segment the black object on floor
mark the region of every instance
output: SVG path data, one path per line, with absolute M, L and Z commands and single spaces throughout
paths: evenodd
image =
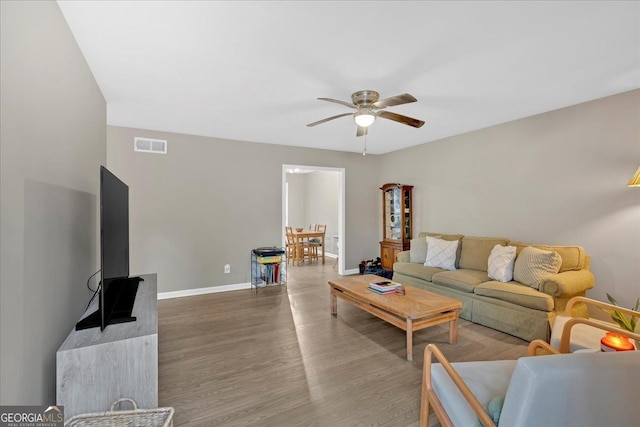
M 382 268 L 369 268 L 365 269 L 364 274 L 372 274 L 380 276 L 385 278 L 391 280 L 393 275 L 393 271 Z

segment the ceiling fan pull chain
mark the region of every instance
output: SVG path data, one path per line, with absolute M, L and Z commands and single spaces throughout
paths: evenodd
M 365 134 L 364 137 L 364 143 L 363 156 L 366 156 L 367 147 L 366 142 L 367 144 L 367 134 Z

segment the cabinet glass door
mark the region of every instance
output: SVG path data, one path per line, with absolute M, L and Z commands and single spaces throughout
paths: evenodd
M 404 225 L 403 229 L 404 233 L 404 239 L 407 240 L 411 239 L 411 228 L 412 230 L 411 221 L 411 195 L 410 190 L 403 190 L 404 203 L 403 224 Z
M 402 238 L 403 228 L 403 216 L 401 210 L 401 193 L 399 189 L 395 188 L 394 189 L 390 189 L 385 192 L 385 216 L 386 220 L 385 229 L 385 238 L 392 240 L 399 240 Z

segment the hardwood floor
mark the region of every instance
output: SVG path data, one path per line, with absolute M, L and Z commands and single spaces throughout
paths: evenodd
M 462 320 L 459 324 L 458 344 L 448 345 L 448 326 L 440 325 L 414 333 L 414 361 L 405 360 L 405 332 L 344 301 L 338 301 L 338 316 L 330 316 L 328 279 L 338 276 L 331 259 L 324 265 L 288 266 L 288 287 L 270 287 L 254 291 L 244 290 L 159 301 L 159 406 L 173 406 L 175 410 L 174 426 L 418 426 L 419 402 L 424 346 L 430 342 L 437 343 L 451 361 L 513 359 L 525 355 L 527 342 L 509 335 Z

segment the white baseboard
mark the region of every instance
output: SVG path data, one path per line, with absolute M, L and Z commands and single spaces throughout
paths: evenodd
M 164 292 L 158 293 L 157 299 L 159 300 L 176 298 L 194 296 L 212 293 L 225 292 L 230 291 L 250 289 L 252 284 L 248 283 L 241 283 L 239 284 L 233 284 L 217 286 L 199 288 L 176 291 Z M 348 269 L 350 270 L 345 270 L 343 275 L 350 275 L 359 274 L 359 269 Z M 333 258 L 332 254 L 327 253 L 325 256 Z
M 248 283 L 241 283 L 239 284 L 235 284 L 216 286 L 175 291 L 158 293 L 157 300 L 176 298 L 200 295 L 206 294 L 239 290 L 250 289 L 252 284 Z

